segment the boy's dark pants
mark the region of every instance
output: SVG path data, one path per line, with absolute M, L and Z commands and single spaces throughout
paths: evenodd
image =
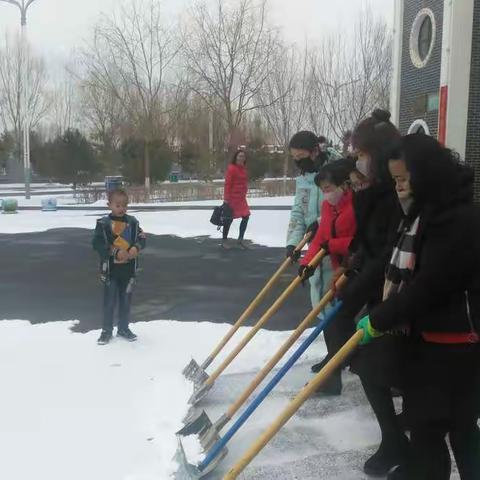
M 113 322 L 115 307 L 118 297 L 118 330 L 124 330 L 128 328 L 131 302 L 131 292 L 126 293 L 131 278 L 117 278 L 113 277 L 105 284 L 104 291 L 104 312 L 103 329 L 111 333 L 113 329 Z

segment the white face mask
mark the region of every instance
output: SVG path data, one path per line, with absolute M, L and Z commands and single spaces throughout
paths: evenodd
M 356 160 L 356 168 L 360 173 L 366 177 L 370 176 L 369 175 L 369 161 L 366 159 Z
M 328 192 L 324 194 L 324 198 L 327 202 L 333 206 L 335 206 L 338 204 L 344 193 L 339 187 L 335 190 L 330 192 Z

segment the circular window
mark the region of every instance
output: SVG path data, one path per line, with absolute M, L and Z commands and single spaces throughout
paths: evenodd
M 422 119 L 416 119 L 411 125 L 408 130 L 408 134 L 421 134 L 430 135 L 430 131 L 428 126 L 426 122 Z
M 432 53 L 435 40 L 436 27 L 434 13 L 430 9 L 425 8 L 418 13 L 413 23 L 410 38 L 410 56 L 413 64 L 418 68 L 423 68 L 427 63 Z

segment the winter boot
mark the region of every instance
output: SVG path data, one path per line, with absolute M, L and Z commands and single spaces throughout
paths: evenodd
M 327 355 L 318 363 L 314 364 L 311 368 L 311 372 L 313 373 L 317 373 L 321 370 L 322 370 L 325 365 L 331 360 L 331 357 Z
M 111 332 L 106 330 L 102 330 L 101 334 L 97 341 L 97 344 L 100 345 L 105 345 L 109 343 L 112 338 L 112 334 Z
M 126 329 L 117 330 L 117 336 L 121 337 L 131 342 L 135 341 L 137 340 L 137 336 L 127 327 Z
M 367 475 L 376 476 L 384 476 L 388 474 L 392 468 L 404 463 L 408 459 L 409 447 L 409 440 L 404 436 L 399 439 L 383 441 L 383 439 L 378 451 L 366 461 L 364 465 L 364 471 Z
M 414 477 L 412 472 L 410 468 L 405 464 L 401 464 L 393 470 L 387 475 L 387 480 L 414 480 L 415 477 Z

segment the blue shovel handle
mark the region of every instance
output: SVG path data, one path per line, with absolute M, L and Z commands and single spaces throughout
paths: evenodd
M 341 307 L 342 302 L 338 301 L 319 323 L 288 360 L 258 395 L 251 403 L 237 420 L 225 434 L 225 435 L 216 442 L 203 461 L 198 465 L 198 469 L 202 471 L 212 462 L 225 446 L 267 396 L 280 381 L 295 363 L 308 348 L 324 329 L 333 319 Z

